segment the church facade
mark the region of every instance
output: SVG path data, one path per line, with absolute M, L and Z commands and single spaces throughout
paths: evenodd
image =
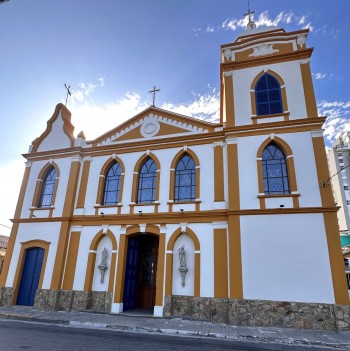
M 310 68 L 310 58 L 313 50 L 306 45 L 308 30 L 289 32 L 275 28 L 256 28 L 252 25 L 232 43 L 221 45 L 221 81 L 220 122 L 212 123 L 163 110 L 153 106 L 94 140 L 88 141 L 82 132 L 74 138 L 70 111 L 59 103 L 43 134 L 34 141 L 26 157 L 26 166 L 6 258 L 0 278 L 1 304 L 33 305 L 39 308 L 59 310 L 91 310 L 119 313 L 138 308 L 148 308 L 155 316 L 172 315 L 194 315 L 196 311 L 229 309 L 234 301 L 285 301 L 303 304 L 349 304 L 349 300 L 336 216 L 337 211 L 330 188 L 321 186 L 329 176 L 322 132 L 325 117 L 318 116 Z

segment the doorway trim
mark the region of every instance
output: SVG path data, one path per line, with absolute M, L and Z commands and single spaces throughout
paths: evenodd
M 156 282 L 156 293 L 154 311 L 154 316 L 163 316 L 164 294 L 163 296 L 164 286 L 164 277 L 165 255 L 165 244 L 166 234 L 160 232 L 159 226 L 141 224 L 127 227 L 124 233 L 120 234 L 117 274 L 111 313 L 119 313 L 123 311 L 123 303 L 124 285 L 126 269 L 127 249 L 127 237 L 134 234 L 151 234 L 159 236 L 157 267 Z
M 14 293 L 13 297 L 12 304 L 15 305 L 17 301 L 19 291 L 20 283 L 23 271 L 23 267 L 27 249 L 38 247 L 44 249 L 44 256 L 39 280 L 38 289 L 42 289 L 42 286 L 46 268 L 46 264 L 50 245 L 52 243 L 42 240 L 30 240 L 25 242 L 21 242 L 21 248 L 20 252 L 13 284 L 14 288 Z

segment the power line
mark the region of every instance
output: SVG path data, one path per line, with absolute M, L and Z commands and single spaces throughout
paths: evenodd
M 5 227 L 11 229 L 13 228 L 5 225 L 1 224 L 0 225 L 1 226 Z M 4 0 L 7 1 L 9 0 Z M 1 1 L 3 0 L 0 0 Z
M 330 185 L 329 184 L 330 179 L 337 175 L 343 170 L 349 167 L 350 167 L 350 164 L 348 165 L 347 166 L 342 168 L 336 173 L 330 176 L 326 181 L 322 181 L 321 184 L 322 184 L 322 188 L 325 189 L 326 185 Z

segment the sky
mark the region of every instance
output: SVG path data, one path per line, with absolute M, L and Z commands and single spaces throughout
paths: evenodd
M 69 85 L 72 95 L 67 105 L 71 113 L 76 136 L 82 129 L 88 139 L 93 139 L 123 122 L 149 106 L 153 100 L 149 92 L 155 84 L 160 90 L 156 97 L 156 106 L 165 109 L 211 121 L 219 121 L 219 69 L 220 45 L 232 42 L 244 31 L 247 21 L 243 16 L 248 7 L 246 0 L 38 0 L 10 0 L 0 4 L 0 134 L 3 145 L 0 161 L 0 234 L 9 235 L 24 169 L 24 158 L 20 155 L 27 152 L 30 144 L 44 131 L 57 103 L 65 102 L 66 94 L 64 84 Z M 250 8 L 255 11 L 254 18 L 257 26 L 264 25 L 278 26 L 290 31 L 306 28 L 310 30 L 307 45 L 314 48 L 311 65 L 319 114 L 329 117 L 324 125 L 326 145 L 331 145 L 336 135 L 345 130 L 350 130 L 350 98 L 347 83 L 350 78 L 348 63 L 349 51 L 348 14 L 350 7 L 350 0 L 336 0 L 332 2 L 324 0 L 250 0 Z

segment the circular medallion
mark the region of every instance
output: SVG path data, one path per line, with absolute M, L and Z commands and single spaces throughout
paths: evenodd
M 147 120 L 149 121 L 145 121 L 145 122 L 141 127 L 140 131 L 142 136 L 147 137 L 152 137 L 156 135 L 159 132 L 160 126 L 159 122 L 155 120 Z

